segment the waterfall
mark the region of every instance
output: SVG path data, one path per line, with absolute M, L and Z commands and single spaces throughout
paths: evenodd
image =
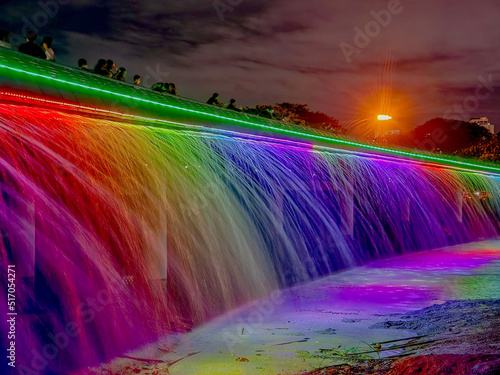
M 0 108 L 0 249 L 3 290 L 7 291 L 7 265 L 16 265 L 16 347 L 20 370 L 44 373 L 70 371 L 101 362 L 174 331 L 185 330 L 244 303 L 266 295 L 276 289 L 301 283 L 384 257 L 498 236 L 500 184 L 497 178 L 483 174 L 334 151 L 291 142 L 276 142 L 272 139 L 155 128 L 61 113 L 53 110 L 2 104 Z M 0 303 L 7 307 L 8 293 L 2 293 Z M 9 326 L 3 318 L 4 337 Z

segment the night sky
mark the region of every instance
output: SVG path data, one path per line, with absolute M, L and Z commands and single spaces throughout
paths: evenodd
M 234 97 L 240 106 L 249 106 L 287 101 L 308 104 L 311 109 L 322 111 L 339 119 L 344 124 L 363 122 L 383 109 L 392 115 L 400 128 L 415 126 L 435 117 L 463 119 L 481 115 L 488 116 L 500 132 L 500 2 L 496 0 L 391 0 L 387 1 L 337 0 L 181 0 L 176 1 L 142 0 L 100 1 L 75 0 L 5 1 L 1 4 L 0 27 L 20 35 L 31 21 L 41 36 L 52 34 L 58 62 L 75 66 L 79 57 L 85 57 L 92 67 L 99 58 L 113 59 L 117 65 L 127 67 L 129 82 L 135 73 L 142 75 L 147 86 L 159 81 L 175 82 L 181 95 L 205 102 L 215 90 L 225 102 Z

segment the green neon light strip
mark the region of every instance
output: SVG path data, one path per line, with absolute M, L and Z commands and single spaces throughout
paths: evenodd
M 162 103 L 151 100 L 136 97 L 107 90 L 72 82 L 27 71 L 0 64 L 0 68 L 52 81 L 58 82 L 72 86 L 132 100 L 196 114 L 224 120 L 230 122 L 234 122 L 259 128 L 279 134 L 293 135 L 308 139 L 330 143 L 342 144 L 354 147 L 399 155 L 419 159 L 423 159 L 450 165 L 453 165 L 461 167 L 466 166 L 491 171 L 496 173 L 500 173 L 500 167 L 496 167 L 454 160 L 397 150 L 390 149 L 339 139 L 287 129 L 282 129 L 268 125 L 260 124 L 209 113 Z
M 241 136 L 259 139 L 261 136 L 226 130 L 182 123 L 159 119 L 148 118 L 142 117 L 144 122 L 157 124 L 158 122 L 171 125 L 175 125 L 193 129 L 197 129 L 208 133 L 225 134 L 236 136 Z M 319 146 L 313 145 L 313 150 L 321 152 L 331 152 L 351 154 L 364 157 L 379 158 L 383 160 L 395 162 L 401 162 L 402 159 L 392 156 L 376 154 L 371 154 L 360 151 L 355 151 L 336 148 L 329 146 Z M 466 168 L 461 166 L 453 166 L 454 170 L 459 170 L 470 173 L 494 175 L 499 177 L 500 172 L 484 172 Z M 417 164 L 422 163 L 428 163 L 420 161 L 409 159 L 409 160 L 404 159 L 405 162 L 415 163 Z M 440 168 L 445 167 L 441 164 L 437 164 L 430 162 L 428 165 Z M 464 162 L 463 165 L 467 165 Z

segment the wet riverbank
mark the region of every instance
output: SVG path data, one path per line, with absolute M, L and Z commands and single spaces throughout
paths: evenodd
M 348 371 L 354 371 L 357 366 L 379 367 L 373 371 L 385 371 L 381 366 L 403 366 L 408 374 L 412 363 L 406 362 L 409 354 L 423 359 L 416 367 L 433 366 L 429 354 L 441 364 L 451 361 L 450 368 L 468 361 L 476 365 L 492 361 L 500 351 L 498 336 L 500 284 L 500 241 L 486 241 L 448 248 L 416 253 L 377 262 L 274 294 L 216 319 L 188 333 L 167 336 L 147 348 L 118 359 L 93 371 L 99 373 L 127 374 L 131 373 L 154 374 L 256 374 L 343 373 L 339 372 L 311 372 L 321 368 L 325 371 L 340 371 L 340 364 Z

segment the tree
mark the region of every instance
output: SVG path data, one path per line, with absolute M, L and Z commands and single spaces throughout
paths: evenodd
M 344 130 L 339 124 L 338 120 L 321 112 L 314 112 L 310 110 L 307 105 L 284 102 L 274 105 L 260 105 L 246 111 L 253 113 L 258 114 L 264 117 L 270 117 L 281 121 L 328 131 L 337 133 L 344 132 Z
M 482 160 L 495 161 L 500 161 L 500 139 L 498 135 L 497 135 L 485 140 L 481 139 L 472 145 L 459 151 L 458 153 L 465 156 L 469 156 L 477 158 Z
M 494 136 L 485 128 L 479 125 L 457 120 L 451 120 L 440 118 L 435 118 L 416 128 L 411 132 L 404 135 L 404 146 L 422 149 L 428 151 L 441 151 L 447 153 L 455 153 L 468 148 L 481 141 L 490 141 Z

